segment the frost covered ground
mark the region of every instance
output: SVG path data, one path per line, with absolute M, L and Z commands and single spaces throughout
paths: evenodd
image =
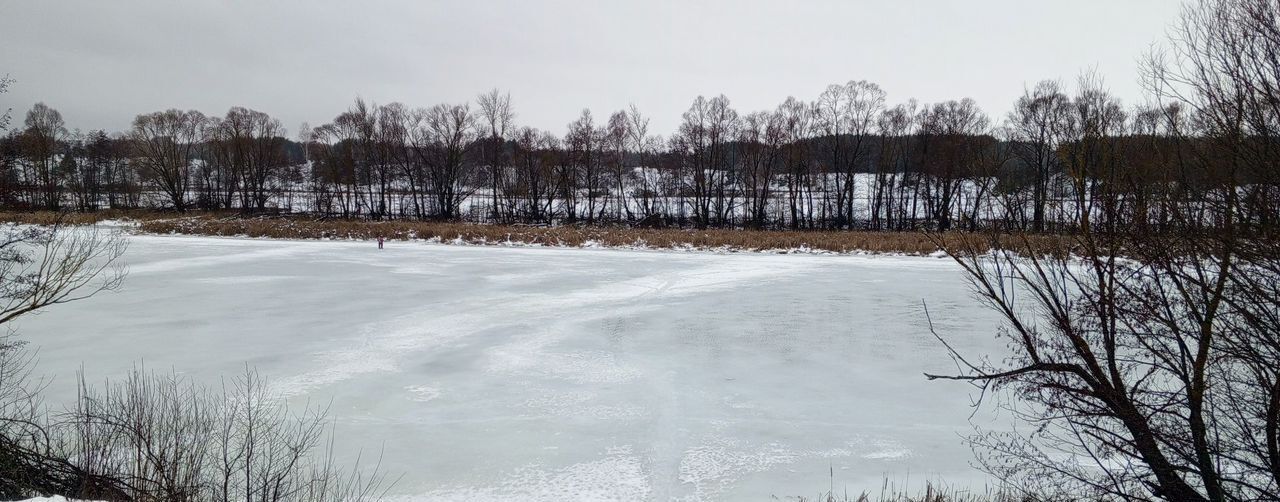
M 141 359 L 150 369 L 176 369 L 212 385 L 252 364 L 297 405 L 332 402 L 340 452 L 381 458 L 384 471 L 405 475 L 392 492 L 406 500 L 768 500 L 770 496 L 813 495 L 829 486 L 878 490 L 883 477 L 914 485 L 927 479 L 980 487 L 984 478 L 969 467 L 971 454 L 959 437 L 969 431 L 970 389 L 962 383 L 925 381 L 921 373 L 955 368 L 927 331 L 921 301 L 927 301 L 936 326 L 963 349 L 999 352 L 994 316 L 975 305 L 956 266 L 946 259 L 920 257 L 822 256 L 454 246 L 396 242 L 379 251 L 373 243 L 135 236 L 126 257 L 130 273 L 121 291 L 54 308 L 20 324 L 20 335 L 39 348 L 40 370 L 53 375 L 47 400 L 55 406 L 74 395 L 74 374 L 82 366 L 92 380 L 119 375 Z M 973 420 L 992 424 L 982 413 Z

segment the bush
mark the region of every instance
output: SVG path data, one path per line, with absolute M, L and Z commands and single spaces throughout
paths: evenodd
M 32 379 L 34 359 L 12 335 L 0 337 L 0 499 L 18 499 L 34 495 L 52 495 L 99 500 L 178 501 L 217 500 L 274 501 L 359 501 L 379 496 L 386 479 L 377 470 L 339 469 L 331 460 L 324 408 L 307 408 L 296 414 L 287 409 L 252 369 L 213 391 L 175 373 L 150 373 L 137 367 L 121 381 L 92 387 L 81 376 L 78 399 L 65 412 L 50 414 L 39 399 L 44 382 Z M 47 226 L 0 226 L 0 329 L 10 321 L 53 304 L 73 301 L 117 288 L 126 274 L 116 263 L 126 246 L 122 236 L 93 227 L 67 227 L 59 216 Z

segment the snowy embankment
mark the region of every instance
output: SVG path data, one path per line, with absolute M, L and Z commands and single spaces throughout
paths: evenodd
M 372 241 L 382 237 L 390 241 L 412 241 L 461 245 L 494 245 L 508 247 L 531 247 L 720 252 L 760 252 L 772 254 L 872 254 L 933 255 L 939 249 L 931 236 L 921 232 L 819 231 L 769 231 L 761 230 L 650 228 L 580 225 L 538 226 L 506 225 L 476 225 L 463 223 L 404 220 L 370 221 L 298 217 L 278 218 L 196 216 L 187 217 L 149 218 L 140 222 L 132 232 L 156 235 L 192 235 L 229 237 Z M 1032 241 L 1049 239 L 1055 245 L 1062 239 L 1049 236 L 1035 236 Z
M 122 290 L 54 308 L 21 323 L 19 333 L 39 349 L 40 370 L 53 376 L 46 399 L 55 408 L 75 397 L 75 374 L 82 366 L 91 381 L 120 375 L 140 360 L 156 370 L 173 368 L 211 386 L 251 364 L 297 405 L 331 403 L 341 461 L 380 459 L 382 470 L 405 477 L 392 490 L 400 500 L 737 500 L 812 494 L 832 483 L 853 492 L 878 488 L 884 477 L 916 485 L 939 478 L 954 486 L 982 485 L 986 480 L 968 465 L 972 455 L 959 436 L 971 431 L 968 385 L 925 381 L 922 372 L 955 370 L 926 329 L 921 300 L 927 301 L 935 326 L 963 350 L 1000 354 L 995 317 L 975 304 L 952 261 L 917 257 L 680 253 L 638 251 L 450 246 L 394 241 L 381 251 L 371 242 L 249 239 L 135 235 L 125 257 L 130 272 Z M 1006 424 L 981 412 L 973 420 L 989 428 Z

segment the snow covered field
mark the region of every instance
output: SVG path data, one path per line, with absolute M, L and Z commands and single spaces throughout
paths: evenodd
M 768 500 L 770 496 L 813 495 L 831 485 L 876 492 L 883 477 L 915 485 L 930 479 L 980 488 L 985 480 L 968 466 L 972 455 L 959 437 L 970 430 L 970 387 L 956 382 L 926 382 L 921 373 L 955 368 L 927 330 L 921 300 L 927 301 L 936 326 L 962 349 L 1002 352 L 993 315 L 975 304 L 955 264 L 939 258 L 780 255 L 456 246 L 393 242 L 380 252 L 373 243 L 136 236 L 125 256 L 130 273 L 121 291 L 53 308 L 18 325 L 20 335 L 39 349 L 40 370 L 54 377 L 46 399 L 55 406 L 74 395 L 74 373 L 82 366 L 93 381 L 119 375 L 140 360 L 153 370 L 174 368 L 212 386 L 252 364 L 296 404 L 329 403 L 345 459 L 363 447 L 366 464 L 381 451 L 383 470 L 404 477 L 392 491 L 406 500 Z

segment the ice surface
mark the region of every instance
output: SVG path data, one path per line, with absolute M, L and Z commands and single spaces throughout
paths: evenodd
M 985 479 L 968 465 L 972 457 L 960 437 L 970 431 L 970 387 L 955 382 L 926 382 L 921 372 L 955 369 L 926 328 L 921 301 L 927 301 L 936 326 L 964 350 L 999 353 L 1004 347 L 994 339 L 995 316 L 977 306 L 954 263 L 935 257 L 822 256 L 454 246 L 392 241 L 383 251 L 370 243 L 136 236 L 126 255 L 130 271 L 122 290 L 54 308 L 19 324 L 20 335 L 39 347 L 40 369 L 54 376 L 47 400 L 56 405 L 74 396 L 74 374 L 82 366 L 92 380 L 118 376 L 141 360 L 150 369 L 175 369 L 211 385 L 251 364 L 297 405 L 332 403 L 340 451 L 350 460 L 362 448 L 365 463 L 381 454 L 383 470 L 405 477 L 392 490 L 402 500 L 765 500 L 772 496 L 814 495 L 830 487 L 877 491 L 884 476 L 901 484 L 929 479 L 980 487 Z M 984 413 L 973 420 L 1000 426 Z

